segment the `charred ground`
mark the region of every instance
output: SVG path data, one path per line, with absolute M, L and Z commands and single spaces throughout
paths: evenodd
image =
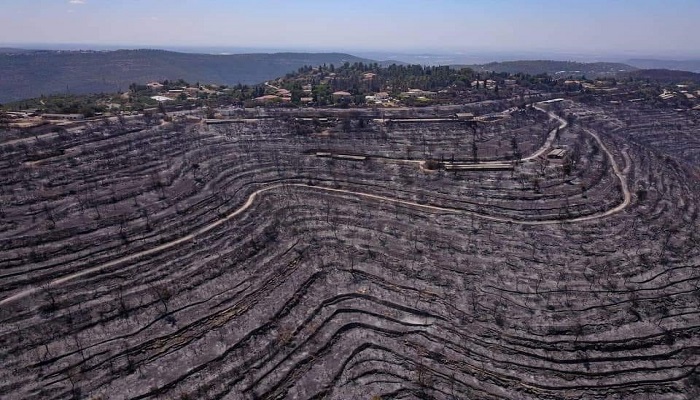
M 340 399 L 460 398 L 625 398 L 688 399 L 699 397 L 700 234 L 698 229 L 700 130 L 697 112 L 674 110 L 647 103 L 582 102 L 575 96 L 545 104 L 535 97 L 485 100 L 460 105 L 397 109 L 277 109 L 239 110 L 229 119 L 195 122 L 138 118 L 78 123 L 63 130 L 9 133 L 2 145 L 0 209 L 0 344 L 0 393 L 6 398 Z M 480 115 L 479 122 L 457 120 L 456 112 Z M 548 158 L 554 148 L 565 150 L 565 159 Z

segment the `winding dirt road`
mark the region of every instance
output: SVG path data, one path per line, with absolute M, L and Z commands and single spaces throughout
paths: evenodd
M 422 204 L 406 200 L 350 190 L 316 186 L 299 183 L 281 183 L 259 189 L 252 193 L 240 207 L 226 216 L 185 236 L 150 249 L 119 258 L 57 279 L 41 287 L 33 287 L 18 292 L 0 301 L 0 306 L 5 306 L 11 303 L 36 293 L 43 289 L 55 287 L 64 283 L 125 263 L 135 261 L 139 259 L 174 247 L 191 240 L 216 228 L 246 211 L 254 204 L 257 197 L 263 193 L 282 188 L 297 187 L 311 188 L 317 190 L 355 196 L 361 198 L 402 205 L 431 212 L 438 212 L 473 216 L 488 220 L 497 222 L 536 226 L 566 223 L 575 223 L 601 219 L 617 213 L 626 208 L 631 203 L 631 195 L 627 183 L 626 174 L 629 169 L 631 161 L 627 154 L 623 152 L 627 166 L 621 171 L 612 154 L 596 133 L 586 130 L 598 143 L 610 160 L 614 173 L 620 181 L 624 198 L 623 202 L 614 208 L 600 213 L 569 219 L 556 219 L 533 221 L 525 221 L 502 217 L 491 216 L 453 208 Z M 551 146 L 555 136 L 556 128 L 550 134 L 544 145 L 535 153 L 523 160 L 531 160 L 545 153 Z M 552 117 L 560 121 L 560 130 L 566 128 L 567 124 L 565 120 L 553 113 L 535 106 L 540 110 L 547 113 Z
M 534 105 L 534 108 L 549 115 L 550 118 L 555 119 L 560 122 L 560 126 L 550 131 L 549 135 L 542 147 L 535 152 L 531 155 L 527 157 L 522 159 L 522 161 L 528 161 L 533 160 L 541 156 L 551 148 L 552 144 L 556 138 L 557 130 L 562 130 L 568 127 L 568 122 L 559 116 L 552 112 L 546 110 L 542 108 L 537 105 Z

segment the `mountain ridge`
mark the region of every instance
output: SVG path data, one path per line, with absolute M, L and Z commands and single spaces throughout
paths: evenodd
M 520 73 L 532 75 L 536 75 L 545 73 L 559 78 L 571 76 L 578 77 L 584 76 L 589 77 L 597 77 L 614 76 L 621 72 L 633 71 L 639 69 L 623 63 L 603 62 L 588 63 L 569 61 L 545 60 L 516 60 L 514 61 L 493 62 L 484 64 L 464 65 L 459 65 L 454 67 L 467 67 L 479 72 L 494 72 L 499 73 L 506 72 L 511 74 Z
M 220 54 L 186 53 L 157 49 L 113 50 L 29 50 L 14 48 L 0 47 L 0 104 L 54 94 L 77 94 L 110 93 L 124 91 L 133 83 L 183 79 L 187 81 L 226 85 L 247 84 L 256 84 L 283 76 L 305 66 L 310 66 L 363 62 L 387 66 L 393 64 L 406 65 L 401 61 L 377 61 L 340 52 L 318 53 L 288 52 L 268 53 Z M 593 78 L 610 77 L 624 77 L 647 78 L 666 82 L 673 81 L 698 81 L 698 75 L 691 72 L 668 69 L 642 69 L 624 63 L 602 62 L 587 63 L 570 61 L 542 60 L 518 60 L 469 65 L 452 65 L 453 69 L 467 67 L 477 72 L 518 73 L 533 75 L 547 74 L 556 78 L 581 77 Z
M 684 60 L 668 60 L 645 58 L 643 59 L 631 59 L 626 61 L 626 63 L 642 69 L 652 69 L 659 70 L 663 69 L 672 70 L 687 71 L 696 73 L 700 73 L 700 59 Z
M 639 69 L 641 70 L 632 71 L 624 74 L 623 76 L 639 79 L 647 79 L 663 83 L 676 83 L 691 82 L 700 83 L 700 73 L 679 70 L 667 69 Z
M 80 94 L 122 91 L 132 83 L 145 83 L 149 81 L 181 78 L 193 82 L 197 81 L 229 85 L 258 83 L 284 75 L 306 65 L 336 64 L 360 62 L 371 63 L 375 61 L 343 53 L 263 53 L 220 55 L 181 53 L 152 49 L 97 51 L 40 51 L 0 53 L 0 70 L 4 78 L 0 83 L 0 103 L 45 95 L 65 93 Z

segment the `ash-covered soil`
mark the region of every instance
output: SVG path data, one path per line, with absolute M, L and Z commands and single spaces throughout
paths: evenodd
M 0 394 L 3 399 L 541 399 L 692 399 L 700 397 L 700 224 L 697 217 L 700 192 L 700 127 L 697 117 L 667 111 L 627 108 L 600 109 L 570 102 L 521 110 L 501 106 L 502 118 L 474 125 L 462 122 L 389 122 L 375 118 L 332 119 L 277 117 L 222 124 L 95 123 L 52 134 L 13 136 L 0 145 Z M 510 164 L 512 168 L 446 171 L 444 164 Z M 546 159 L 551 148 L 566 149 L 568 160 Z

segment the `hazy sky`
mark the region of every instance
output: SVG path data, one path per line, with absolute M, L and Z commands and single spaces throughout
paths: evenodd
M 281 49 L 427 51 L 437 52 L 452 51 L 554 51 L 574 53 L 669 55 L 700 55 L 700 0 L 381 0 L 0 0 L 0 39 L 4 44 L 43 43 L 69 43 L 113 45 L 129 47 L 182 46 L 221 46 Z

